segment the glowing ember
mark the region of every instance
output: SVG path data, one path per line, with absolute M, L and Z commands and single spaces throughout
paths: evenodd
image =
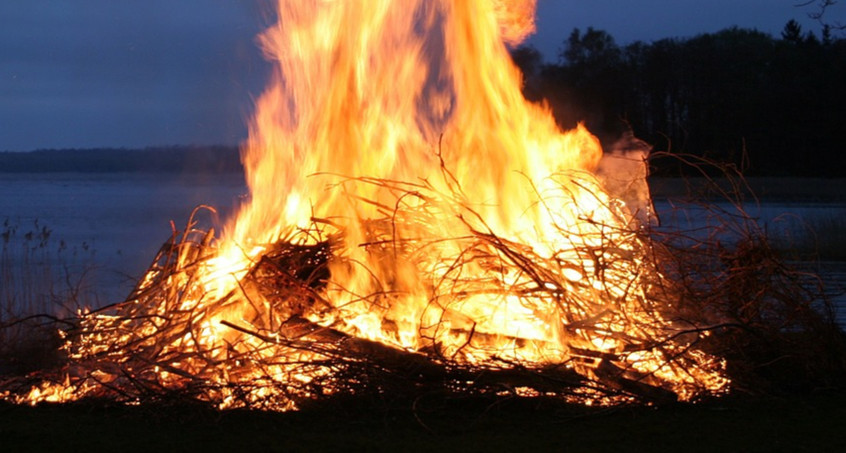
M 399 375 L 457 390 L 508 385 L 527 395 L 558 395 L 575 401 L 605 403 L 638 400 L 690 399 L 725 391 L 724 362 L 690 347 L 702 333 L 672 322 L 672 309 L 655 286 L 662 278 L 631 206 L 608 194 L 594 174 L 603 155 L 597 139 L 582 127 L 562 133 L 545 107 L 526 102 L 520 93 L 521 75 L 510 59 L 505 44 L 516 44 L 531 32 L 535 0 L 407 0 L 329 1 L 279 0 L 277 24 L 262 34 L 261 44 L 277 68 L 273 82 L 259 101 L 243 156 L 251 197 L 221 240 L 191 232 L 169 244 L 129 300 L 102 313 L 84 314 L 65 347 L 71 359 L 60 382 L 41 384 L 17 401 L 65 401 L 91 395 L 133 401 L 169 393 L 210 401 L 222 407 L 295 408 L 299 401 L 383 386 L 374 375 Z

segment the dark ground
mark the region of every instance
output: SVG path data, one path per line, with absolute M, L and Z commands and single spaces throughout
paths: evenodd
M 846 391 L 824 391 L 802 396 L 754 398 L 730 397 L 696 405 L 678 405 L 666 407 L 587 408 L 534 400 L 508 401 L 493 404 L 489 401 L 447 401 L 438 397 L 418 400 L 416 413 L 405 403 L 386 404 L 334 403 L 295 413 L 270 413 L 239 411 L 220 412 L 194 407 L 125 407 L 88 402 L 34 407 L 0 404 L 0 451 L 31 451 L 148 451 L 258 451 L 427 451 L 590 451 L 676 451 L 804 451 L 823 452 L 846 451 Z

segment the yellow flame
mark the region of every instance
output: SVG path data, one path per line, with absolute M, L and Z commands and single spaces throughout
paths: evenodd
M 596 201 L 577 193 L 561 194 L 581 206 L 577 209 L 553 210 L 538 201 L 572 182 L 561 173 L 581 171 L 588 180 L 602 153 L 597 140 L 582 127 L 562 133 L 546 108 L 526 102 L 520 91 L 521 74 L 511 61 L 504 42 L 517 43 L 533 29 L 534 1 L 407 1 L 375 0 L 366 2 L 278 1 L 279 22 L 262 35 L 261 44 L 276 66 L 275 81 L 260 99 L 243 156 L 252 199 L 238 215 L 228 239 L 239 247 L 275 241 L 296 226 L 306 227 L 313 217 L 333 220 L 344 232 L 343 255 L 367 265 L 351 269 L 332 269 L 333 279 L 347 296 L 373 293 L 373 274 L 382 283 L 387 280 L 406 295 L 387 310 L 395 318 L 406 319 L 407 330 L 399 334 L 402 347 L 415 347 L 419 320 L 426 308 L 431 280 L 421 280 L 419 269 L 396 262 L 387 266 L 360 246 L 372 236 L 364 222 L 382 215 L 376 207 L 420 203 L 411 196 L 397 201 L 397 191 L 361 181 L 362 177 L 387 181 L 426 182 L 431 193 L 452 194 L 460 187 L 459 206 L 444 206 L 436 223 L 402 230 L 404 237 L 449 237 L 468 230 L 468 217 L 472 228 L 485 228 L 504 238 L 537 247 L 550 254 L 560 246 L 555 223 L 576 224 L 581 213 L 594 214 Z M 363 304 L 357 313 L 347 314 L 350 325 L 367 338 L 387 340 L 381 331 L 381 319 L 389 313 L 374 313 Z M 461 253 L 449 242 L 427 252 L 442 258 Z M 505 313 L 499 302 L 478 300 L 482 307 L 467 310 Z M 347 312 L 356 310 L 344 294 L 335 294 L 333 300 Z M 539 336 L 522 329 L 522 336 Z
M 272 306 L 238 284 L 274 242 L 290 240 L 309 245 L 332 236 L 331 276 L 320 291 L 329 307 L 303 311 L 309 321 L 409 351 L 436 350 L 441 358 L 472 364 L 495 360 L 505 363 L 561 364 L 589 376 L 598 359 L 577 350 L 623 354 L 627 340 L 641 338 L 631 327 L 632 319 L 662 325 L 660 315 L 645 309 L 649 289 L 639 276 L 649 271 L 637 255 L 643 246 L 629 227 L 634 221 L 623 202 L 608 195 L 594 175 L 602 154 L 598 140 L 583 127 L 560 131 L 547 107 L 527 102 L 521 94 L 521 74 L 511 60 L 506 45 L 515 45 L 533 31 L 535 0 L 277 0 L 278 22 L 260 36 L 260 44 L 275 67 L 272 83 L 258 101 L 242 156 L 251 197 L 226 231 L 216 257 L 200 262 L 198 272 L 168 276 L 179 305 L 156 307 L 157 315 L 191 316 L 190 329 L 154 346 L 158 356 L 183 357 L 155 368 L 162 388 L 180 387 L 188 374 L 199 374 L 222 387 L 206 396 L 223 408 L 247 404 L 286 409 L 294 405 L 272 386 L 273 382 L 307 383 L 331 370 L 317 366 L 304 370 L 302 366 L 320 353 L 298 351 L 275 344 Z M 115 344 L 142 347 L 155 341 L 154 332 L 168 327 L 155 316 L 113 320 L 101 315 L 87 319 L 82 338 L 66 348 L 74 359 L 110 354 Z M 690 372 L 704 377 L 680 376 L 661 354 L 648 351 L 626 355 L 622 360 L 647 381 L 668 382 L 683 399 L 704 379 L 713 390 L 725 387 L 721 364 L 703 354 L 694 357 Z M 91 376 L 81 384 L 36 387 L 27 401 L 58 400 L 80 396 L 79 387 L 107 378 Z M 267 318 L 263 338 L 243 334 L 230 325 L 248 326 Z M 548 269 L 537 271 L 510 251 L 548 263 Z M 251 382 L 237 397 L 224 382 Z M 319 223 L 327 235 L 317 238 L 305 232 Z M 152 269 L 139 286 L 151 285 L 160 275 Z M 103 372 L 116 379 L 128 370 Z M 250 360 L 267 359 L 262 367 L 251 366 Z M 96 326 L 111 322 L 108 335 Z M 564 296 L 584 303 L 564 304 Z

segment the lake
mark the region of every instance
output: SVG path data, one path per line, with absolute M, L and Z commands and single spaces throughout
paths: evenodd
M 10 241 L 13 253 L 21 254 L 16 244 L 25 242 L 25 235 L 33 231 L 38 238 L 47 229 L 49 236 L 46 251 L 37 253 L 36 258 L 58 265 L 69 262 L 74 267 L 95 265 L 94 274 L 89 276 L 91 290 L 104 300 L 120 300 L 126 296 L 154 258 L 160 247 L 171 235 L 171 220 L 179 230 L 183 230 L 194 207 L 204 204 L 216 207 L 218 215 L 203 211 L 198 217 L 204 227 L 221 225 L 247 193 L 242 174 L 227 174 L 210 177 L 191 175 L 105 173 L 101 174 L 77 173 L 0 174 L 0 218 L 5 230 L 14 229 L 16 234 Z M 48 254 L 64 246 L 64 254 L 60 257 Z M 36 248 L 38 244 L 30 244 L 30 248 Z
M 221 226 L 248 193 L 241 174 L 207 176 L 193 175 L 93 173 L 55 173 L 9 174 L 0 173 L 0 222 L 4 222 L 0 232 L 14 230 L 7 243 L 15 260 L 24 252 L 16 244 L 26 242 L 30 254 L 48 232 L 45 246 L 38 251 L 36 258 L 54 265 L 53 278 L 60 278 L 67 267 L 72 273 L 86 271 L 86 286 L 100 304 L 122 300 L 147 268 L 161 246 L 171 235 L 173 221 L 177 229 L 183 230 L 194 207 L 203 204 L 213 206 L 218 214 L 203 212 L 198 217 L 201 227 Z M 773 203 L 765 201 L 747 212 L 772 230 L 789 229 L 799 225 L 844 215 L 846 207 L 842 202 L 820 203 L 782 201 Z M 663 223 L 688 228 L 709 227 L 714 220 L 712 212 L 679 211 L 663 198 L 655 203 Z M 823 263 L 821 270 L 831 293 L 839 293 L 846 284 L 846 266 L 841 262 Z M 845 298 L 838 296 L 837 305 L 846 306 Z M 846 324 L 845 310 L 840 310 L 841 323 Z M 33 232 L 31 241 L 25 241 L 25 234 Z

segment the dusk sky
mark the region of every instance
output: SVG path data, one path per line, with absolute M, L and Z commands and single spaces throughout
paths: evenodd
M 5 0 L 0 3 L 0 151 L 21 151 L 45 148 L 138 147 L 175 144 L 238 144 L 246 135 L 245 123 L 254 99 L 263 89 L 265 68 L 253 38 L 270 20 L 262 7 L 267 0 L 155 0 L 133 1 L 95 0 Z M 640 39 L 647 42 L 668 37 L 686 37 L 734 26 L 750 28 L 777 35 L 789 19 L 797 19 L 807 31 L 819 33 L 820 25 L 806 17 L 809 10 L 793 7 L 797 0 L 539 0 L 538 33 L 528 41 L 543 53 L 547 62 L 556 62 L 560 44 L 575 27 L 585 29 L 589 26 L 610 32 L 621 45 Z M 834 6 L 830 19 L 846 23 L 846 4 Z

